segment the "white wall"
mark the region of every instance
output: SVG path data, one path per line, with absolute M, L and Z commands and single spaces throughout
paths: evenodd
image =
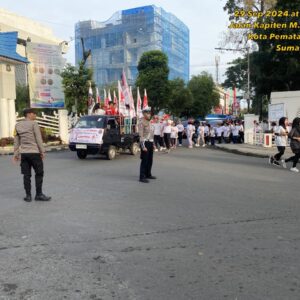
M 291 121 L 296 117 L 300 117 L 300 91 L 290 91 L 288 92 L 272 92 L 271 95 L 271 104 L 275 104 L 284 103 L 285 105 L 285 117 L 286 117 Z

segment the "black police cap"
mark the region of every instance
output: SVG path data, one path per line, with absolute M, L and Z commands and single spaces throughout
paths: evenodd
M 26 108 L 23 110 L 23 114 L 26 118 L 26 115 L 32 113 L 36 114 L 36 111 L 32 108 Z

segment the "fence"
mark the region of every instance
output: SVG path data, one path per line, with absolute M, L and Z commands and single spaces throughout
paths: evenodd
M 48 115 L 43 112 L 42 112 L 41 116 L 36 116 L 36 120 L 41 128 L 44 128 L 50 131 L 52 135 L 59 136 L 64 143 L 68 143 L 70 129 L 76 124 L 81 115 L 74 114 L 68 115 L 68 112 L 65 110 L 59 110 L 58 112 L 54 111 L 53 115 Z M 16 121 L 18 122 L 25 119 L 23 118 L 25 117 L 19 117 L 18 113 L 16 113 Z
M 44 114 L 44 112 L 43 111 L 41 117 L 37 116 L 36 119 L 36 120 L 41 128 L 44 128 L 50 130 L 53 135 L 59 136 L 60 132 L 59 121 L 59 114 L 56 112 L 55 111 L 53 116 Z M 18 117 L 18 112 L 16 115 L 16 120 L 17 122 L 22 120 L 25 118 L 23 117 Z

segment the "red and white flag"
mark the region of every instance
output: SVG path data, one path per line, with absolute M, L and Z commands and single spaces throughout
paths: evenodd
M 111 93 L 109 88 L 108 95 L 109 104 L 111 101 L 112 103 Z
M 118 100 L 116 96 L 116 93 L 114 89 L 113 94 L 113 103 L 116 104 L 117 104 Z
M 100 104 L 101 103 L 101 99 L 99 93 L 98 87 L 96 87 L 96 102 Z
M 137 108 L 136 110 L 138 119 L 142 118 L 143 117 L 142 110 L 142 100 L 140 94 L 139 87 L 137 90 Z
M 128 110 L 126 109 L 125 100 L 125 99 L 122 88 L 120 81 L 118 81 L 118 91 L 119 103 L 118 108 L 119 106 L 119 114 L 124 117 L 128 115 L 127 114 Z
M 109 101 L 106 90 L 104 88 L 104 104 L 105 108 L 108 108 L 109 106 Z
M 118 101 L 115 90 L 113 92 L 113 101 L 114 105 L 116 105 L 115 111 L 115 115 L 116 115 L 120 114 L 118 113 L 119 109 L 118 105 Z
M 134 102 L 132 91 L 131 85 L 130 87 L 130 117 L 132 118 L 136 117 L 136 114 Z
M 143 104 L 143 109 L 149 106 L 148 104 L 148 100 L 147 93 L 146 89 L 144 89 L 144 93 Z
M 129 88 L 126 77 L 125 72 L 124 70 L 123 70 L 121 78 L 122 78 L 121 81 L 122 90 L 125 100 L 125 105 L 128 110 L 130 110 L 130 93 Z

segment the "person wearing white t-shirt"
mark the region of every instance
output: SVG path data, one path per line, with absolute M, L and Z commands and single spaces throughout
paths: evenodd
M 166 150 L 169 154 L 170 150 L 171 143 L 170 139 L 171 133 L 171 128 L 172 120 L 168 120 L 165 125 L 163 129 L 164 140 L 167 150 Z
M 174 122 L 173 122 L 171 130 L 171 137 L 170 135 L 171 141 L 171 145 L 173 149 L 176 149 L 178 134 L 178 129 Z
M 200 147 L 200 142 L 202 145 L 202 147 L 205 147 L 206 143 L 205 145 L 204 132 L 205 127 L 204 127 L 203 123 L 200 123 L 200 124 L 197 130 L 198 131 L 197 134 L 197 142 L 196 147 Z
M 269 159 L 269 163 L 274 165 L 276 166 L 280 166 L 279 160 L 280 161 L 282 156 L 284 155 L 285 151 L 288 141 L 288 132 L 289 134 L 288 127 L 288 120 L 286 117 L 282 117 L 279 121 L 279 126 L 278 126 L 276 131 L 275 132 L 275 141 L 277 148 L 279 152 L 273 156 L 272 155 Z M 286 167 L 285 160 L 281 160 L 282 164 L 285 169 Z
M 161 146 L 162 148 L 161 141 L 161 134 L 162 126 L 159 120 L 158 116 L 154 116 L 154 123 L 152 124 L 153 128 L 154 136 L 154 143 L 155 151 L 156 153 Z
M 186 126 L 186 131 L 188 142 L 188 146 L 189 148 L 193 148 L 193 136 L 195 132 L 195 126 L 193 125 L 193 121 L 189 121 L 187 127 Z
M 219 145 L 220 144 L 222 143 L 223 127 L 221 124 L 220 124 L 218 124 L 216 129 L 216 133 Z
M 236 122 L 231 126 L 232 138 L 234 144 L 238 143 L 239 133 L 239 128 L 240 128 L 238 124 Z
M 229 126 L 226 122 L 225 125 L 223 127 L 223 134 L 225 142 L 226 143 L 230 143 L 230 135 L 231 131 Z
M 211 146 L 215 146 L 215 142 L 216 132 L 214 125 L 212 125 L 208 124 L 209 130 L 209 138 Z
M 182 141 L 183 137 L 184 127 L 182 123 L 180 122 L 182 121 L 178 121 L 177 127 L 178 129 L 178 137 L 179 147 L 183 146 L 182 145 Z

